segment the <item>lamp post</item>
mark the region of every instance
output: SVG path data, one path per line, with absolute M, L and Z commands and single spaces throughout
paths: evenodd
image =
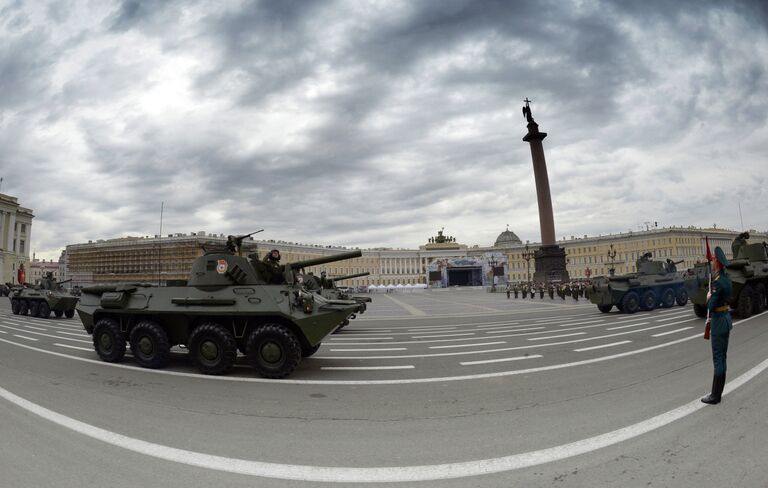
M 527 266 L 527 281 L 528 287 L 530 290 L 530 260 L 533 256 L 534 255 L 534 251 L 530 250 L 529 246 L 527 243 L 525 246 L 525 250 L 522 254 L 523 259 L 526 260 Z
M 495 292 L 495 268 L 498 264 L 498 261 L 494 258 L 496 257 L 491 256 L 488 260 L 487 262 L 489 266 L 491 273 L 491 292 Z
M 609 272 L 610 276 L 614 276 L 615 272 L 615 260 L 617 253 L 613 246 L 613 244 L 610 244 L 610 248 L 607 253 L 607 256 L 611 263 L 611 267 L 609 268 Z

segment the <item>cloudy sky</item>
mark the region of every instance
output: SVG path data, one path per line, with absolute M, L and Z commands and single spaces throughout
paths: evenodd
M 0 0 L 0 171 L 2 190 L 35 211 L 32 248 L 39 257 L 54 258 L 65 245 L 94 239 L 158 234 L 161 202 L 164 206 L 163 233 L 188 232 L 244 233 L 264 227 L 263 239 L 368 247 L 417 247 L 442 226 L 461 243 L 490 245 L 507 224 L 524 240 L 540 240 L 533 174 L 521 101 L 528 96 L 539 128 L 549 134 L 544 143 L 552 189 L 557 236 L 622 232 L 656 221 L 660 226 L 687 225 L 740 228 L 739 202 L 745 227 L 768 230 L 768 8 L 765 1 L 500 1 L 438 0 L 326 1 Z

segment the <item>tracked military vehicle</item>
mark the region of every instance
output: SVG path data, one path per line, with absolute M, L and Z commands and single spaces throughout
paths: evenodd
M 72 280 L 58 282 L 49 271 L 39 284 L 32 287 L 22 286 L 17 286 L 11 289 L 10 296 L 12 313 L 19 315 L 30 315 L 34 317 L 49 318 L 52 312 L 58 318 L 65 316 L 71 319 L 74 315 L 78 297 L 73 296 L 64 289 L 61 285 Z
M 122 361 L 129 343 L 135 361 L 143 367 L 162 368 L 168 364 L 170 347 L 185 344 L 192 362 L 202 374 L 220 375 L 229 371 L 235 363 L 238 349 L 245 353 L 249 362 L 261 376 L 269 378 L 285 378 L 294 370 L 302 359 L 315 353 L 324 339 L 338 328 L 347 315 L 365 312 L 365 305 L 354 301 L 326 299 L 310 292 L 296 282 L 296 271 L 303 268 L 362 256 L 360 250 L 272 267 L 255 256 L 241 257 L 239 250 L 244 236 L 230 237 L 228 249 L 208 252 L 194 261 L 189 280 L 164 287 L 146 284 L 97 286 L 84 288 L 77 310 L 86 331 L 93 336 L 94 348 L 101 359 L 108 362 Z
M 596 304 L 601 312 L 608 313 L 615 305 L 619 311 L 630 314 L 642 310 L 652 310 L 658 307 L 669 308 L 677 304 L 682 306 L 687 303 L 688 297 L 683 278 L 677 273 L 675 265 L 679 263 L 661 261 L 652 259 L 652 253 L 647 252 L 636 261 L 637 272 L 615 276 L 601 276 L 593 279 L 589 295 L 592 303 Z
M 732 291 L 728 303 L 739 318 L 746 318 L 754 314 L 760 313 L 768 308 L 767 296 L 768 284 L 768 246 L 765 242 L 759 243 L 747 244 L 748 233 L 743 233 L 735 239 L 732 248 L 733 258 L 726 267 L 726 271 L 731 279 L 732 283 Z M 709 284 L 710 266 L 707 262 L 697 264 L 691 269 L 685 283 L 696 315 L 703 318 L 707 316 L 707 295 Z

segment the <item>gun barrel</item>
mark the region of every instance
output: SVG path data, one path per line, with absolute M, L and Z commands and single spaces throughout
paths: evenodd
M 684 262 L 684 260 L 681 260 L 674 262 L 675 265 L 680 264 Z
M 331 280 L 335 282 L 336 281 L 340 281 L 344 280 L 349 279 L 366 276 L 370 275 L 370 273 L 368 272 L 361 272 L 363 273 L 358 273 L 354 274 L 341 276 L 337 277 L 332 277 Z
M 72 281 L 72 279 L 68 279 L 63 281 L 58 282 L 58 284 L 62 284 L 67 283 Z
M 289 263 L 285 266 L 289 266 L 293 269 L 298 269 L 339 261 L 360 257 L 362 256 L 362 252 L 359 249 L 355 251 L 345 252 L 317 258 Z

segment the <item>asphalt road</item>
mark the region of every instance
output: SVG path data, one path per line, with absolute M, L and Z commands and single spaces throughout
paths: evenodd
M 12 315 L 7 298 L 0 301 L 0 487 L 161 486 L 368 486 L 471 487 L 716 486 L 765 487 L 768 471 L 764 461 L 768 431 L 768 313 L 737 322 L 731 336 L 727 392 L 720 406 L 705 406 L 697 400 L 709 390 L 712 371 L 709 343 L 701 338 L 703 321 L 694 316 L 691 305 L 635 314 L 603 313 L 582 300 L 518 299 L 471 290 L 376 295 L 368 312 L 329 340 L 287 380 L 266 380 L 258 377 L 243 361 L 228 377 L 203 377 L 188 365 L 183 349 L 176 352 L 170 367 L 162 371 L 138 368 L 129 357 L 119 366 L 100 362 L 78 319 L 42 319 Z

